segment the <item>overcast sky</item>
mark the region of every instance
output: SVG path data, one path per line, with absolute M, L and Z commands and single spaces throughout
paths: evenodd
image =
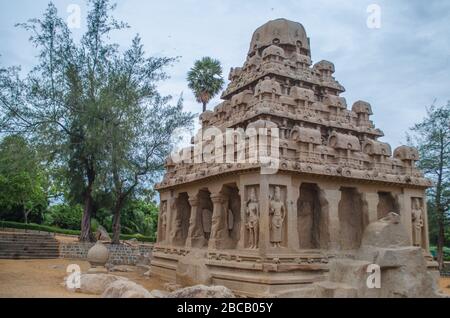
M 325 58 L 336 65 L 336 78 L 348 91 L 344 94 L 350 107 L 357 100 L 361 99 L 372 103 L 375 125 L 387 134 L 383 139 L 395 147 L 405 142 L 405 132 L 416 122 L 422 119 L 428 106 L 436 99 L 438 104 L 443 104 L 450 100 L 450 1 L 395 0 L 385 1 L 316 0 L 312 1 L 290 0 L 157 0 L 120 0 L 116 12 L 116 17 L 129 23 L 131 28 L 113 36 L 112 40 L 124 46 L 128 45 L 136 32 L 140 34 L 148 54 L 156 56 L 181 56 L 180 62 L 168 70 L 171 78 L 160 85 L 160 92 L 178 97 L 180 93 L 184 93 L 186 109 L 198 113 L 201 108 L 196 102 L 186 83 L 186 74 L 196 59 L 206 56 L 215 57 L 223 63 L 225 79 L 231 67 L 242 66 L 246 56 L 253 31 L 269 20 L 277 18 L 286 18 L 303 24 L 311 40 L 312 58 L 315 63 Z M 2 66 L 21 65 L 26 72 L 33 64 L 36 53 L 28 42 L 28 34 L 14 27 L 15 23 L 41 16 L 47 6 L 48 0 L 21 0 L 9 1 L 1 0 L 0 6 L 0 62 Z M 61 16 L 68 17 L 67 9 L 70 4 L 80 5 L 83 24 L 86 16 L 85 0 L 55 0 Z M 368 7 L 375 3 L 381 10 L 381 27 L 377 29 L 367 27 Z M 84 31 L 84 24 L 81 29 L 72 29 L 76 38 Z M 213 107 L 220 101 L 217 99 L 208 106 Z

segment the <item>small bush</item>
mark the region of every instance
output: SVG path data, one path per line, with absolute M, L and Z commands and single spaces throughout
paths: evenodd
M 59 228 L 74 230 L 80 230 L 80 226 L 83 212 L 83 208 L 79 205 L 74 206 L 70 206 L 65 204 L 61 204 L 50 207 L 48 211 L 45 216 L 45 224 Z

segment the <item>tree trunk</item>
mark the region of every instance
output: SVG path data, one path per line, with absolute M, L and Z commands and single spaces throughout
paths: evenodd
M 207 103 L 205 102 L 203 102 L 203 113 L 206 112 L 207 108 Z
M 121 224 L 121 213 L 123 202 L 122 198 L 120 198 L 116 203 L 114 208 L 113 223 L 112 228 L 113 226 L 113 231 L 112 244 L 120 244 Z
M 91 235 L 91 218 L 93 207 L 93 199 L 92 197 L 93 185 L 95 178 L 95 174 L 93 169 L 87 168 L 88 185 L 85 192 L 85 198 L 83 214 L 81 224 L 81 232 L 79 240 L 82 242 L 89 242 L 92 240 Z
M 440 272 L 444 267 L 444 254 L 443 250 L 445 243 L 445 210 L 442 205 L 442 196 L 443 190 L 442 186 L 444 166 L 444 142 L 442 138 L 443 134 L 441 132 L 440 144 L 440 152 L 438 166 L 439 171 L 438 174 L 438 178 L 436 186 L 436 192 L 435 207 L 437 211 L 438 222 L 439 232 L 438 230 L 437 251 L 437 260 Z
M 93 201 L 91 193 L 91 191 L 88 192 L 90 193 L 86 193 L 85 197 L 85 201 L 82 219 L 81 226 L 81 232 L 79 240 L 82 242 L 90 242 L 91 240 L 91 218 Z
M 23 210 L 24 214 L 24 218 L 25 224 L 28 224 L 28 213 L 25 208 Z
M 445 244 L 445 227 L 443 217 L 443 215 L 441 215 L 441 211 L 438 211 L 439 214 L 438 219 L 438 228 L 439 226 L 437 245 L 437 263 L 438 261 L 439 270 L 442 271 L 444 267 L 444 253 L 443 249 Z

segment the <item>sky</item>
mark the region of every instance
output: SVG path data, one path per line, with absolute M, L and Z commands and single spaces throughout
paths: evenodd
M 202 110 L 186 84 L 186 75 L 196 60 L 208 55 L 222 61 L 226 80 L 231 67 L 242 66 L 249 48 L 250 40 L 255 29 L 272 19 L 283 18 L 302 23 L 310 37 L 313 63 L 324 59 L 333 62 L 336 68 L 335 78 L 347 89 L 344 95 L 350 108 L 356 100 L 364 100 L 371 103 L 374 114 L 372 121 L 387 135 L 381 139 L 390 143 L 394 148 L 405 143 L 405 134 L 413 124 L 422 120 L 426 113 L 426 108 L 435 103 L 441 105 L 450 100 L 450 1 L 394 0 L 387 1 L 365 0 L 243 0 L 119 0 L 114 14 L 117 19 L 127 22 L 132 28 L 113 34 L 111 40 L 126 48 L 135 34 L 139 33 L 148 56 L 180 56 L 179 62 L 167 70 L 171 78 L 159 85 L 161 93 L 173 96 L 175 100 L 183 93 L 185 110 L 198 113 Z M 0 0 L 0 66 L 21 65 L 24 73 L 32 67 L 37 53 L 28 41 L 29 34 L 13 25 L 41 16 L 48 4 L 48 0 Z M 75 38 L 79 38 L 85 29 L 86 5 L 85 0 L 56 0 L 55 3 L 61 16 L 67 19 L 72 16 L 73 5 L 79 5 L 81 18 L 81 27 L 71 29 Z M 221 101 L 218 97 L 208 105 L 211 109 Z

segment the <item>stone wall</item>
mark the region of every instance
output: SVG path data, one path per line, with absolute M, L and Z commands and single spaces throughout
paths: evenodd
M 139 263 L 148 263 L 152 254 L 153 244 L 141 244 L 133 246 L 125 245 L 112 245 L 106 244 L 106 245 L 110 251 L 110 256 L 109 263 L 116 265 L 135 265 Z M 68 259 L 86 259 L 88 251 L 95 244 L 91 243 L 80 243 L 76 242 L 68 243 L 60 242 L 60 257 Z

